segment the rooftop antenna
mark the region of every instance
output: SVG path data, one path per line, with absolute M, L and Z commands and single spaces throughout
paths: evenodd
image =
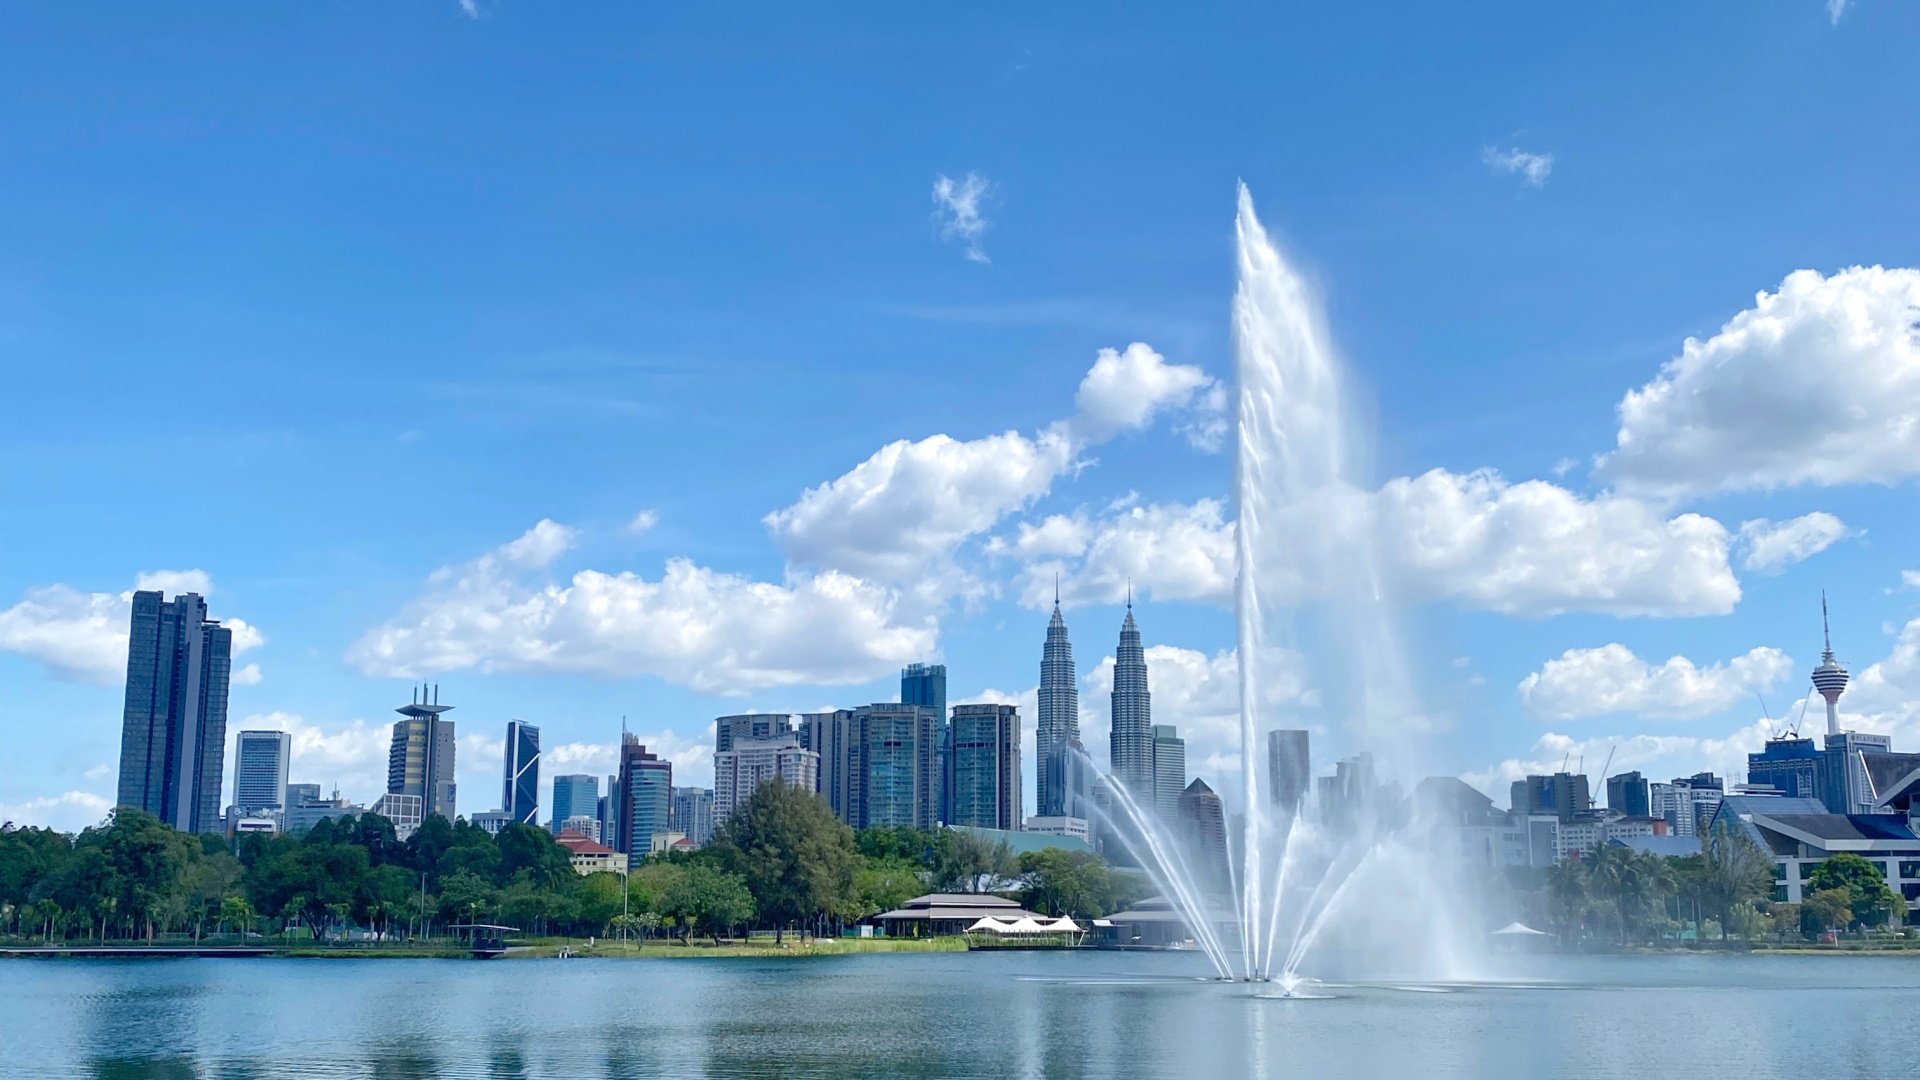
M 1056 570 L 1054 577 L 1055 606 L 1057 610 L 1060 602 L 1059 593 L 1059 574 Z
M 1131 587 L 1131 579 L 1129 575 L 1127 579 L 1126 592 L 1126 603 L 1127 609 L 1130 613 L 1132 608 Z
M 437 706 L 438 702 L 438 691 L 439 687 L 437 683 L 435 683 L 433 689 L 433 704 Z

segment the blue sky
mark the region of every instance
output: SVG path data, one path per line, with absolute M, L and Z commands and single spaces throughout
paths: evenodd
M 1471 550 L 1407 556 L 1405 628 L 1425 705 L 1439 721 L 1425 763 L 1499 791 L 1510 774 L 1579 754 L 1664 775 L 1732 762 L 1759 740 L 1757 690 L 1778 716 L 1817 660 L 1819 590 L 1833 598 L 1836 648 L 1856 669 L 1849 721 L 1920 747 L 1920 585 L 1913 475 L 1920 470 L 1920 364 L 1910 330 L 1920 260 L 1914 140 L 1920 10 L 1894 2 L 1612 6 L 1260 5 L 899 8 L 445 2 L 13 5 L 0 19 L 0 468 L 0 815 L 76 827 L 107 805 L 117 761 L 125 590 L 210 581 L 213 612 L 255 628 L 229 723 L 296 730 L 295 775 L 370 801 L 383 777 L 385 729 L 415 678 L 436 678 L 462 726 L 462 810 L 493 807 L 506 719 L 542 725 L 552 771 L 606 771 L 622 717 L 701 782 L 712 716 L 888 700 L 907 659 L 947 662 L 951 696 L 1031 700 L 1046 618 L 1035 584 L 1064 567 L 1091 742 L 1106 722 L 1100 666 L 1118 636 L 1115 582 L 1136 577 L 1159 719 L 1188 729 L 1196 772 L 1227 771 L 1232 625 L 1221 588 L 1231 454 L 1209 449 L 1232 378 L 1233 192 L 1243 179 L 1268 226 L 1314 274 L 1374 433 L 1382 506 Z M 1316 727 L 1320 764 L 1356 747 L 1307 679 L 1274 718 Z M 1693 337 L 1702 358 L 1628 425 L 1634 449 L 1593 467 L 1621 439 L 1625 396 L 1657 380 Z

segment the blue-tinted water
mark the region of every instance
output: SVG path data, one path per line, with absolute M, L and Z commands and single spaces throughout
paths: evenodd
M 1190 955 L 1012 953 L 889 955 L 797 960 L 212 960 L 0 962 L 0 1068 L 7 1077 L 209 1078 L 882 1077 L 1515 1077 L 1815 1078 L 1920 1077 L 1920 958 L 1819 956 L 1539 958 L 1513 982 L 1470 986 L 1321 985 L 1316 999 L 1278 1000 L 1270 988 L 1197 982 L 1201 969 Z

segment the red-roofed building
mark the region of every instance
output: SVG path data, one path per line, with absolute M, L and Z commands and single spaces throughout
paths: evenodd
M 627 873 L 629 857 L 576 832 L 563 831 L 555 841 L 568 850 L 572 867 L 576 873 L 584 876 L 599 872 Z

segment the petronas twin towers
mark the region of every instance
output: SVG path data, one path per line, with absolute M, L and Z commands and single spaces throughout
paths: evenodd
M 1075 666 L 1067 629 L 1057 595 L 1043 650 L 1037 708 L 1036 751 L 1039 760 L 1037 802 L 1040 816 L 1088 817 L 1087 808 L 1074 805 L 1077 798 L 1085 798 L 1086 787 L 1074 780 L 1084 766 L 1079 735 L 1079 706 Z M 1135 798 L 1147 805 L 1155 804 L 1154 740 L 1147 672 L 1141 641 L 1129 598 L 1117 652 L 1112 695 L 1111 773 L 1114 780 L 1125 785 Z

